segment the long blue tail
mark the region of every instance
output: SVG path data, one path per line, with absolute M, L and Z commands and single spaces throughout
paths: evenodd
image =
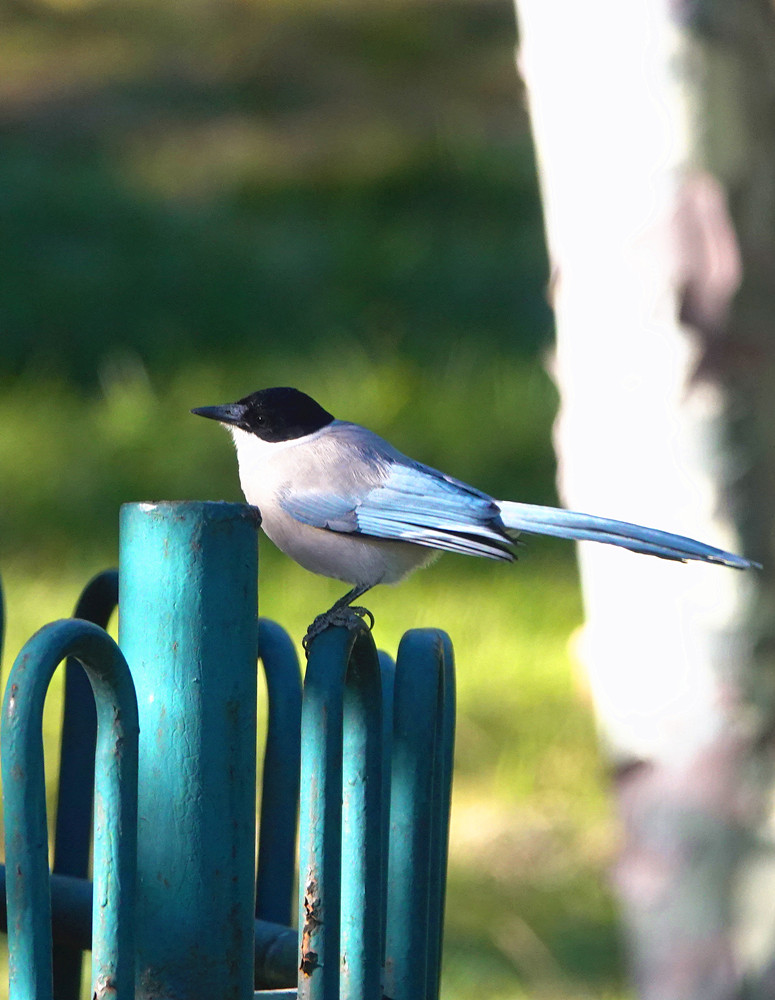
M 588 540 L 615 545 L 640 553 L 678 561 L 696 560 L 718 564 L 738 569 L 761 568 L 760 564 L 687 537 L 622 521 L 555 508 L 498 500 L 502 522 L 508 531 L 542 534 L 573 540 Z

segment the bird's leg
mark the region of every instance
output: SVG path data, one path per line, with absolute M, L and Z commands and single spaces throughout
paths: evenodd
M 369 590 L 370 586 L 356 586 L 341 598 L 326 612 L 317 616 L 309 627 L 301 643 L 308 657 L 309 646 L 313 639 L 329 626 L 340 626 L 350 629 L 355 629 L 363 623 L 364 619 L 368 619 L 368 629 L 372 630 L 374 623 L 374 618 L 371 612 L 364 607 L 352 606 L 351 602 L 361 596 Z

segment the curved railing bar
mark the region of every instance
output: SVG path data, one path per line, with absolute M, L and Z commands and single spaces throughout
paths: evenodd
M 86 672 L 75 658 L 68 658 L 65 665 L 65 676 L 53 865 L 53 873 L 84 878 L 88 876 L 94 783 L 94 759 L 97 730 L 97 718 L 91 686 Z M 118 570 L 111 569 L 99 573 L 88 582 L 78 599 L 73 616 L 105 628 L 118 602 Z M 54 944 L 53 957 L 53 971 L 57 1000 L 79 1000 L 82 966 L 81 950 L 60 941 L 57 934 Z
M 395 674 L 395 660 L 383 650 L 379 650 L 378 654 L 382 683 L 382 721 L 383 759 L 382 782 L 383 812 L 383 845 L 387 844 L 389 817 L 393 735 L 393 705 Z
M 301 787 L 300 830 L 299 927 L 301 938 L 301 956 L 298 989 L 299 1000 L 318 1000 L 335 996 L 343 1000 L 377 1000 L 380 996 L 380 949 L 374 946 L 373 924 L 368 914 L 381 912 L 382 794 L 382 680 L 374 642 L 365 627 L 352 631 L 338 627 L 325 630 L 311 643 L 305 679 L 301 738 L 302 774 L 315 776 Z M 341 864 L 343 845 L 348 857 L 348 869 L 342 873 Z M 357 908 L 362 919 L 347 919 Z
M 93 992 L 98 998 L 114 992 L 123 999 L 134 996 L 134 903 L 136 864 L 138 719 L 135 691 L 126 661 L 114 641 L 101 629 L 91 623 L 71 619 L 48 624 L 29 640 L 15 661 L 6 688 L 0 737 L 5 816 L 10 976 L 10 1000 L 51 1000 L 53 993 L 51 967 L 52 941 L 42 731 L 42 714 L 46 692 L 55 669 L 63 658 L 74 655 L 84 665 L 94 692 L 97 709 L 94 866 L 97 877 L 93 907 Z
M 382 886 L 380 929 L 381 933 L 380 952 L 380 961 L 384 965 L 386 937 L 387 901 L 387 873 L 386 868 L 390 823 L 390 808 L 393 732 L 393 711 L 395 672 L 395 660 L 382 649 L 378 653 L 382 682 L 382 714 L 383 718 L 382 735 L 383 742 L 382 755 Z
M 381 978 L 382 956 L 371 913 L 381 913 L 384 888 L 383 869 L 383 805 L 382 790 L 383 756 L 382 696 L 383 676 L 372 638 L 369 632 L 353 649 L 345 681 L 344 695 L 342 785 L 342 853 L 347 862 L 342 871 L 341 909 L 341 939 L 340 1000 L 382 1000 Z
M 433 793 L 431 811 L 431 846 L 429 884 L 428 955 L 426 986 L 426 997 L 430 1000 L 439 998 L 447 875 L 450 812 L 454 762 L 454 747 L 456 712 L 456 692 L 453 648 L 449 636 L 441 631 L 435 631 L 441 648 L 435 653 L 441 659 L 438 692 L 438 712 L 434 751 Z
M 419 629 L 407 631 L 400 644 L 396 664 L 390 826 L 388 853 L 388 894 L 384 993 L 393 1000 L 417 1000 L 419 984 L 432 983 L 436 993 L 422 992 L 423 998 L 437 996 L 437 976 L 431 967 L 438 963 L 441 916 L 435 913 L 444 891 L 439 881 L 445 863 L 440 851 L 447 838 L 448 808 L 440 820 L 433 821 L 433 808 L 439 797 L 449 793 L 454 720 L 449 714 L 455 692 L 450 682 L 452 665 L 449 639 L 439 630 Z
M 299 662 L 295 647 L 288 633 L 277 623 L 263 618 L 259 620 L 258 641 L 258 654 L 262 663 L 267 684 L 268 718 L 263 767 L 257 867 L 255 915 L 259 919 L 289 926 L 291 922 L 295 870 L 300 774 L 300 740 L 302 685 Z

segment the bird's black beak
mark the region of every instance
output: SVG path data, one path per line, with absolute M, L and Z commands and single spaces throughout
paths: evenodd
M 192 409 L 190 413 L 215 420 L 223 424 L 239 426 L 244 422 L 246 408 L 244 404 L 240 403 L 233 403 L 217 406 L 207 406 Z

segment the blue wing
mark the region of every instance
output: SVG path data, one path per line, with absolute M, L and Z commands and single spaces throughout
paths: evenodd
M 500 519 L 500 509 L 493 499 L 467 485 L 419 463 L 407 464 L 396 462 L 386 466 L 384 477 L 361 496 L 314 491 L 288 494 L 281 498 L 282 508 L 299 522 L 328 530 L 382 539 L 399 540 L 443 550 L 510 561 L 515 558 L 511 548 L 515 542 L 505 532 Z
M 288 491 L 279 500 L 284 510 L 301 523 L 331 531 L 380 539 L 399 540 L 438 549 L 513 562 L 515 536 L 521 532 L 550 535 L 567 539 L 596 541 L 671 560 L 698 560 L 743 569 L 759 564 L 689 538 L 634 524 L 560 509 L 496 500 L 472 487 L 401 455 L 384 442 L 374 451 L 374 437 L 355 425 L 345 425 L 350 434 L 368 435 L 365 441 L 357 439 L 352 443 L 370 456 L 367 465 L 374 473 L 373 481 L 365 485 L 348 480 L 347 486 L 299 493 Z

